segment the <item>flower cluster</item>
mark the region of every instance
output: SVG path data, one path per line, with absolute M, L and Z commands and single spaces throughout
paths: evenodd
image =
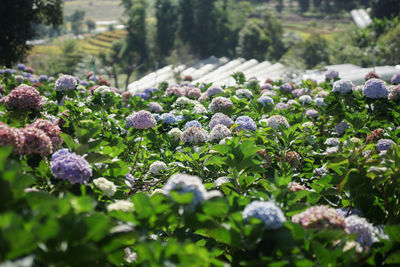
M 292 217 L 292 221 L 296 223 L 301 224 L 305 228 L 339 228 L 344 229 L 345 225 L 344 217 L 337 214 L 336 210 L 329 207 L 330 206 L 323 205 L 319 206 L 314 206 L 309 208 L 302 213 L 296 214 Z
M 379 128 L 374 130 L 366 137 L 366 143 L 374 143 L 378 141 L 378 140 L 382 138 L 385 132 L 384 129 Z
M 215 113 L 211 118 L 209 125 L 209 128 L 212 130 L 216 125 L 220 124 L 224 125 L 229 128 L 232 124 L 233 126 L 233 120 L 231 119 L 226 115 L 222 113 Z
M 77 81 L 76 78 L 70 75 L 64 75 L 57 79 L 55 86 L 56 91 L 68 91 L 73 90 L 75 89 L 77 85 Z
M 223 93 L 225 91 L 222 88 L 218 87 L 212 87 L 208 88 L 206 92 L 207 96 L 211 97 L 215 95 Z
M 209 140 L 213 141 L 214 140 L 220 140 L 226 137 L 230 137 L 231 135 L 231 130 L 226 127 L 227 126 L 220 124 L 216 124 L 212 129 L 210 133 Z
M 31 124 L 26 127 L 30 128 L 28 127 L 36 128 L 41 130 L 50 138 L 53 150 L 57 150 L 62 144 L 63 140 L 60 136 L 61 131 L 58 125 L 57 124 L 50 121 L 48 120 L 38 119 Z
M 176 122 L 177 120 L 175 116 L 173 114 L 169 113 L 163 113 L 160 118 L 165 124 L 171 124 Z
M 114 183 L 106 179 L 106 178 L 101 177 L 93 180 L 94 185 L 102 191 L 105 196 L 111 197 L 117 192 L 117 188 Z
M 377 241 L 377 239 L 375 236 L 373 226 L 364 218 L 362 218 L 356 215 L 353 215 L 346 218 L 345 219 L 345 229 L 347 233 L 354 234 L 352 233 L 357 234 L 357 238 L 356 241 L 362 245 L 364 247 L 370 247 L 373 243 Z
M 289 151 L 291 152 L 287 152 L 285 156 L 285 162 L 287 162 L 291 167 L 295 168 L 299 166 L 301 162 L 301 158 L 299 154 L 298 153 L 294 151 Z
M 335 128 L 337 134 L 339 135 L 343 135 L 346 131 L 347 129 L 351 127 L 350 124 L 345 121 L 342 121 L 336 125 Z
M 68 181 L 72 184 L 79 183 L 81 184 L 87 180 L 92 176 L 92 168 L 88 162 L 82 157 L 74 153 L 70 153 L 67 149 L 60 149 L 52 155 L 52 158 L 50 164 L 52 172 L 55 178 Z
M 178 128 L 174 128 L 172 129 L 168 132 L 168 136 L 169 136 L 175 140 L 180 140 L 181 134 L 182 136 L 182 131 Z
M 23 145 L 24 141 L 24 137 L 17 128 L 14 128 L 7 125 L 1 122 L 0 123 L 0 147 L 7 146 L 11 146 L 13 147 L 15 152 L 19 152 L 21 149 Z
M 150 102 L 148 106 L 148 108 L 150 112 L 159 113 L 163 112 L 163 108 L 159 103 L 155 102 Z
M 264 106 L 267 104 L 265 103 L 268 103 L 272 105 L 274 104 L 274 102 L 272 98 L 268 96 L 264 95 L 262 96 L 256 100 Z
M 113 203 L 112 203 L 107 206 L 107 210 L 108 212 L 115 211 L 131 212 L 134 211 L 134 206 L 132 202 L 125 200 L 118 200 Z
M 377 142 L 376 147 L 379 152 L 380 152 L 389 150 L 395 143 L 390 139 L 381 139 Z
M 206 142 L 208 138 L 208 132 L 199 127 L 190 127 L 183 131 L 183 132 L 180 137 L 180 138 L 183 143 L 188 143 L 193 144 L 202 143 Z
M 200 178 L 196 176 L 187 175 L 185 174 L 179 173 L 172 175 L 162 189 L 164 194 L 170 196 L 171 192 L 174 191 L 178 192 L 179 194 L 192 193 L 193 197 L 191 204 L 192 207 L 194 207 L 207 199 L 207 192 Z
M 377 79 L 381 79 L 380 75 L 374 71 L 371 71 L 365 75 L 365 80 L 367 81 L 374 78 Z
M 331 80 L 338 78 L 339 74 L 337 71 L 333 70 L 327 70 L 325 73 L 325 78 Z
M 281 126 L 282 125 L 286 127 L 287 128 L 289 127 L 289 123 L 287 122 L 286 118 L 280 115 L 274 115 L 270 117 L 266 120 L 268 126 L 278 131 Z
M 336 81 L 333 85 L 333 90 L 331 91 L 336 92 L 342 94 L 346 94 L 352 91 L 353 86 L 354 86 L 352 82 L 349 80 L 338 80 L 340 81 Z
M 308 95 L 303 95 L 299 97 L 299 99 L 300 103 L 305 104 L 311 104 L 312 102 L 312 98 Z
M 249 131 L 255 131 L 256 129 L 256 124 L 253 119 L 248 116 L 239 116 L 237 119 L 236 117 L 235 124 L 239 125 L 235 128 L 238 130 L 242 130 L 241 129 Z
M 282 91 L 286 92 L 290 92 L 294 89 L 293 88 L 292 84 L 288 83 L 284 83 L 286 84 L 281 85 L 281 87 L 280 87 Z
M 244 221 L 248 221 L 251 218 L 256 218 L 262 221 L 268 229 L 277 229 L 283 226 L 283 224 L 286 220 L 286 219 L 282 211 L 274 202 L 268 201 L 269 202 L 263 201 L 253 201 L 245 207 L 242 213 L 242 218 L 243 216 Z
M 191 120 L 193 121 L 188 121 L 185 125 L 184 129 L 186 129 L 190 127 L 197 127 L 202 128 L 202 125 L 196 120 Z
M 368 98 L 376 99 L 377 98 L 387 98 L 389 93 L 388 87 L 386 86 L 385 82 L 379 79 L 372 78 L 366 82 L 362 91 L 364 96 Z
M 389 93 L 388 98 L 393 101 L 396 101 L 400 99 L 400 84 L 397 85 L 392 87 L 391 86 Z
M 400 84 L 400 72 L 395 74 L 394 74 L 391 79 L 391 83 L 396 85 L 399 84 Z
M 53 149 L 52 150 L 52 145 L 50 137 L 43 131 L 37 128 L 32 127 L 28 127 L 26 128 L 20 129 L 20 134 L 23 135 L 24 141 L 23 140 L 23 145 L 21 151 L 21 153 L 27 155 L 36 154 L 40 154 L 41 156 L 45 156 L 51 154 Z
M 165 170 L 167 167 L 167 166 L 164 162 L 160 161 L 156 161 L 152 163 L 149 168 L 149 172 L 156 175 L 159 175 L 161 171 Z
M 8 109 L 21 110 L 32 110 L 37 111 L 41 109 L 42 105 L 42 99 L 39 92 L 33 87 L 23 84 L 17 87 L 11 91 L 8 95 L 1 99 L 5 104 Z
M 128 128 L 132 127 L 136 129 L 145 129 L 152 128 L 156 127 L 157 124 L 154 118 L 151 114 L 151 113 L 147 111 L 141 110 L 142 111 L 135 112 L 127 117 L 126 120 L 126 127 Z
M 233 105 L 232 101 L 228 98 L 222 97 L 217 97 L 213 99 L 209 107 L 210 109 L 213 113 L 222 112 L 227 112 L 231 110 L 233 106 Z
M 236 91 L 236 96 L 241 99 L 243 98 L 250 99 L 251 99 L 253 95 L 252 96 L 252 92 L 247 89 L 240 89 Z

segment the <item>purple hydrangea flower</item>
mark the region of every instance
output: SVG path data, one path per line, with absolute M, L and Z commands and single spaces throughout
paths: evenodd
M 138 129 L 144 129 L 153 128 L 157 125 L 156 121 L 150 112 L 142 110 L 138 112 L 135 112 L 127 117 L 126 120 L 126 127 L 128 128 L 132 127 Z
M 222 88 L 218 87 L 211 87 L 209 88 L 208 88 L 206 92 L 208 96 L 213 96 L 224 92 L 224 90 Z
M 385 82 L 379 79 L 377 79 L 373 78 L 373 79 L 368 80 L 365 84 L 362 92 L 365 97 L 374 99 L 379 98 L 387 98 L 389 93 L 388 87 L 386 86 Z
M 175 117 L 177 122 L 184 121 L 185 119 L 184 115 L 179 115 Z
M 339 74 L 337 71 L 333 70 L 327 70 L 325 73 L 325 78 L 331 80 L 337 78 L 338 78 Z
M 33 87 L 23 84 L 14 89 L 6 96 L 2 100 L 8 109 L 23 110 L 39 110 L 42 106 L 42 99 L 39 92 Z
M 391 146 L 395 144 L 391 139 L 380 139 L 377 143 L 376 147 L 378 150 L 380 152 L 389 150 L 391 147 Z
M 68 180 L 72 184 L 79 183 L 81 184 L 87 180 L 92 176 L 92 168 L 88 162 L 82 157 L 74 153 L 70 153 L 65 149 L 61 149 L 54 154 L 50 163 L 51 170 L 55 178 L 64 180 Z
M 350 124 L 345 121 L 342 121 L 336 125 L 335 128 L 337 134 L 340 135 L 344 134 L 345 133 L 347 129 L 351 127 Z
M 176 118 L 173 114 L 169 113 L 163 113 L 161 116 L 161 121 L 162 119 L 165 124 L 169 124 L 176 123 L 177 119 Z
M 224 125 L 229 128 L 233 123 L 232 119 L 231 119 L 226 115 L 222 113 L 217 113 L 212 116 L 212 117 L 209 124 L 209 128 L 212 130 L 216 125 L 220 124 Z
M 89 83 L 85 80 L 81 80 L 80 83 L 80 85 L 85 86 L 89 86 Z
M 150 96 L 147 94 L 142 92 L 138 92 L 134 94 L 134 95 L 139 97 L 145 100 L 148 100 Z
M 240 89 L 236 91 L 236 93 L 237 97 L 241 99 L 243 98 L 250 99 L 252 98 L 252 94 L 251 91 L 250 91 L 247 89 Z
M 26 78 L 29 78 L 33 75 L 30 73 L 24 72 L 22 75 Z
M 267 96 L 262 96 L 256 100 L 264 106 L 267 104 L 265 103 L 268 103 L 272 105 L 274 104 L 274 100 L 271 97 Z
M 396 84 L 394 85 L 400 84 L 400 72 L 395 74 L 394 74 L 391 79 L 392 84 Z
M 18 64 L 17 67 L 17 69 L 21 71 L 25 71 L 26 70 L 26 66 L 23 64 Z
M 215 113 L 223 111 L 228 111 L 232 109 L 233 105 L 232 101 L 228 98 L 222 97 L 217 97 L 213 99 L 209 107 L 211 111 Z
M 163 110 L 162 106 L 159 103 L 155 102 L 150 102 L 148 106 L 149 110 L 149 111 L 157 113 L 161 113 Z
M 160 90 L 157 88 L 146 88 L 143 92 L 148 95 L 150 95 L 154 92 Z
M 288 104 L 281 102 L 280 102 L 276 104 L 275 107 L 276 110 L 285 109 L 286 109 L 290 106 Z
M 42 82 L 46 82 L 48 80 L 48 76 L 46 75 L 40 75 L 39 77 L 39 81 Z
M 282 87 L 280 87 L 282 91 L 287 92 L 291 92 L 292 90 L 293 89 L 291 84 L 290 83 L 286 83 L 282 85 L 280 86 Z
M 250 131 L 255 131 L 256 129 L 256 124 L 253 119 L 248 116 L 240 116 L 235 120 L 235 124 L 238 124 L 237 129 L 236 127 L 237 130 L 242 129 Z
M 269 83 L 267 83 L 265 84 L 261 86 L 260 85 L 260 90 L 263 90 L 268 89 L 266 90 L 270 90 L 274 87 Z
M 196 120 L 191 120 L 193 121 L 188 121 L 185 125 L 184 129 L 186 129 L 190 127 L 198 127 L 202 128 L 201 124 Z
M 310 117 L 314 117 L 314 118 L 318 117 L 318 111 L 314 109 L 308 109 L 305 114 Z
M 377 239 L 375 236 L 373 226 L 364 218 L 362 218 L 356 215 L 353 215 L 346 218 L 345 217 L 346 232 L 352 234 L 352 233 L 357 234 L 357 238 L 356 241 L 360 243 L 363 247 L 368 247 L 372 245 Z
M 265 224 L 268 229 L 277 229 L 283 226 L 283 224 L 286 220 L 286 219 L 282 211 L 274 202 L 268 201 L 269 202 L 261 201 L 253 201 L 245 207 L 242 213 L 242 218 L 243 216 L 244 221 L 248 221 L 251 217 L 259 219 Z
M 77 85 L 77 81 L 75 77 L 68 75 L 64 75 L 57 79 L 55 86 L 56 91 L 63 91 L 74 90 Z

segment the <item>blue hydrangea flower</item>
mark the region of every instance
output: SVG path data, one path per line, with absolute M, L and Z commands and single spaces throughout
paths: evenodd
M 48 76 L 46 75 L 40 75 L 39 77 L 39 81 L 42 82 L 46 82 L 48 80 Z
M 267 96 L 262 96 L 256 100 L 261 103 L 264 107 L 266 104 L 267 103 L 269 103 L 273 105 L 274 104 L 274 100 L 271 97 Z
M 80 85 L 85 86 L 89 86 L 89 83 L 85 80 L 81 80 L 80 83 Z
M 347 129 L 351 127 L 350 124 L 345 121 L 342 121 L 336 125 L 335 128 L 337 134 L 340 135 L 344 134 L 345 133 Z
M 275 106 L 275 108 L 276 110 L 281 109 L 286 109 L 290 106 L 288 104 L 281 102 L 279 104 L 278 102 Z
M 25 78 L 29 78 L 33 75 L 30 73 L 24 72 L 23 75 Z
M 155 92 L 159 90 L 158 88 L 146 88 L 144 91 L 145 94 L 150 95 Z
M 177 117 L 176 115 L 176 120 L 177 122 L 181 122 L 181 121 L 185 120 L 185 119 L 184 115 L 178 115 Z
M 389 150 L 394 143 L 391 139 L 380 139 L 377 144 L 376 147 L 378 150 L 380 152 Z
M 379 79 L 372 78 L 374 79 L 371 79 L 366 82 L 362 91 L 364 96 L 368 98 L 376 99 L 377 98 L 387 98 L 389 93 L 389 90 L 384 81 L 383 81 Z
M 367 247 L 371 246 L 374 242 L 378 241 L 376 237 L 375 238 L 374 230 L 373 226 L 364 218 L 362 218 L 356 215 L 353 215 L 346 218 L 345 219 L 346 232 L 352 234 L 357 234 L 357 239 L 355 240 L 363 246 L 363 247 Z
M 282 85 L 281 86 L 281 90 L 285 92 L 291 92 L 292 90 L 293 89 L 291 84 L 290 83 L 286 83 Z
M 262 201 L 253 201 L 245 207 L 244 211 L 242 212 L 242 216 L 245 221 L 248 221 L 252 217 L 259 219 L 264 222 L 264 223 L 268 229 L 277 229 L 281 227 L 286 220 L 286 219 L 281 209 L 274 203 L 270 201 L 266 202 Z
M 92 168 L 88 162 L 82 157 L 74 153 L 70 153 L 67 149 L 61 149 L 53 154 L 52 159 L 50 163 L 52 173 L 56 179 L 68 180 L 72 184 L 79 183 L 81 184 L 87 180 L 92 176 Z
M 134 96 L 137 96 L 145 100 L 148 100 L 149 99 L 149 95 L 145 93 L 139 92 L 134 94 L 136 95 Z
M 391 82 L 396 85 L 399 84 L 400 84 L 400 72 L 395 74 L 394 74 L 391 79 Z
M 330 80 L 333 79 L 338 78 L 339 74 L 337 71 L 333 70 L 329 70 L 325 72 L 325 78 Z
M 193 121 L 188 121 L 185 125 L 184 129 L 186 129 L 190 127 L 198 127 L 202 128 L 201 124 L 196 120 L 191 120 Z
M 256 124 L 253 119 L 248 116 L 240 116 L 235 120 L 235 124 L 239 124 L 238 125 L 236 129 L 242 129 L 250 131 L 255 131 L 256 129 Z
M 163 113 L 161 116 L 161 121 L 162 119 L 165 124 L 169 124 L 176 123 L 176 118 L 173 114 L 169 113 Z

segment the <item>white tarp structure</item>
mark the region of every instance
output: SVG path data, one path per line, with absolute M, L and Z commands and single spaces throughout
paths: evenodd
M 165 81 L 169 83 L 176 83 L 176 77 L 178 76 L 182 79 L 186 76 L 191 76 L 193 80 L 192 84 L 211 83 L 214 85 L 220 86 L 224 85 L 229 86 L 235 85 L 235 81 L 232 77 L 233 74 L 240 71 L 244 73 L 246 79 L 255 78 L 262 83 L 268 78 L 275 80 L 284 77 L 288 73 L 288 69 L 280 63 L 272 63 L 268 61 L 259 62 L 255 59 L 247 60 L 240 58 L 230 60 L 224 57 L 222 58 L 210 57 L 206 59 L 194 61 L 186 65 L 182 64 L 177 66 L 169 65 L 147 75 L 129 85 L 128 89 L 133 92 L 140 92 L 147 88 L 157 87 L 159 83 Z M 365 75 L 374 69 L 371 68 L 364 68 L 351 64 L 327 65 L 324 69 L 314 70 L 308 70 L 301 76 L 291 80 L 301 83 L 301 79 L 312 79 L 321 82 L 325 80 L 325 74 L 326 70 L 338 70 L 340 79 L 346 79 L 350 80 L 356 85 L 365 83 Z M 400 71 L 400 66 L 380 66 L 375 68 L 375 70 L 384 80 L 389 81 L 393 74 Z
M 372 20 L 366 10 L 362 9 L 355 9 L 350 12 L 355 24 L 360 28 L 365 28 L 371 24 L 372 22 Z

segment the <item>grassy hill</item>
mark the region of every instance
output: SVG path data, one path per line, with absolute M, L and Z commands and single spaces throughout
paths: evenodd
M 85 11 L 86 19 L 91 19 L 95 21 L 99 21 L 118 20 L 122 16 L 124 9 L 120 5 L 120 0 L 71 0 L 65 2 L 64 11 L 64 15 L 67 16 L 71 15 L 75 10 L 81 10 Z

